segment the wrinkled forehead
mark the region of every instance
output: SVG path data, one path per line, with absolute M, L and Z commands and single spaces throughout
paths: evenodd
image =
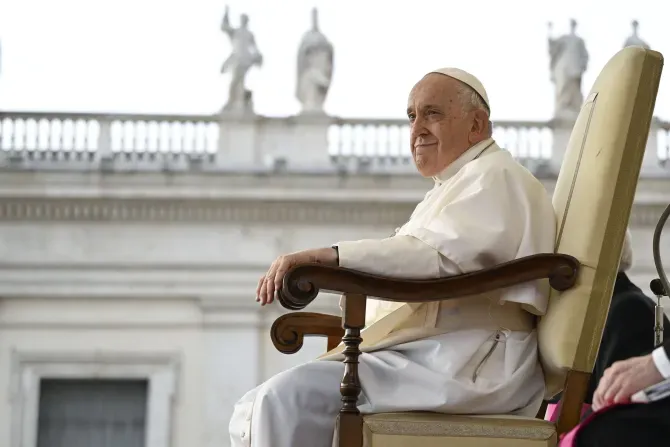
M 435 104 L 447 105 L 453 102 L 456 98 L 458 81 L 447 76 L 435 73 L 430 73 L 417 82 L 411 90 L 408 97 L 408 108 L 420 107 L 424 104 L 430 103 Z

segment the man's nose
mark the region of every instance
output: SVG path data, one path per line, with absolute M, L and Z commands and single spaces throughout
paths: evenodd
M 410 129 L 410 134 L 413 142 L 417 137 L 425 135 L 428 133 L 426 128 L 423 122 L 420 118 L 416 118 L 412 123 Z

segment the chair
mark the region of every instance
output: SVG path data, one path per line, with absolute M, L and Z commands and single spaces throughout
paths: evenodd
M 277 318 L 271 330 L 272 341 L 279 351 L 289 353 L 299 350 L 305 335 L 328 336 L 328 348 L 332 349 L 341 339 L 345 347 L 345 374 L 341 385 L 342 407 L 338 420 L 334 445 L 342 447 L 394 447 L 483 446 L 494 447 L 555 446 L 560 436 L 578 423 L 590 375 L 595 362 L 608 309 L 646 144 L 663 63 L 661 53 L 630 46 L 620 51 L 605 65 L 587 97 L 574 126 L 554 191 L 553 202 L 557 218 L 557 236 L 555 252 L 520 259 L 485 270 L 433 281 L 416 282 L 377 277 L 352 270 L 311 264 L 297 266 L 285 275 L 279 299 L 283 306 L 292 310 L 304 309 L 322 289 L 343 293 L 343 317 L 303 312 L 290 313 Z M 394 301 L 418 302 L 468 296 L 540 278 L 547 278 L 552 288 L 547 314 L 538 322 L 539 350 L 549 399 L 563 390 L 563 400 L 557 423 L 508 415 L 451 415 L 419 412 L 361 415 L 355 406 L 361 390 L 357 368 L 367 295 Z

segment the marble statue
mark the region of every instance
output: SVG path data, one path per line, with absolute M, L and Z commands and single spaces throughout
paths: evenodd
M 636 19 L 631 22 L 632 28 L 632 33 L 626 40 L 623 47 L 634 46 L 638 46 L 642 47 L 646 49 L 650 49 L 649 45 L 643 40 L 639 37 L 638 32 L 639 23 Z
M 324 114 L 323 107 L 331 83 L 333 68 L 333 46 L 319 29 L 318 22 L 318 12 L 315 7 L 312 11 L 312 28 L 304 34 L 298 51 L 297 68 L 296 97 L 302 105 L 302 114 Z
M 583 95 L 581 89 L 582 78 L 587 68 L 589 57 L 584 40 L 576 34 L 577 23 L 573 18 L 570 22 L 570 33 L 555 39 L 551 37 L 552 26 L 550 22 L 548 39 L 550 60 L 551 80 L 555 85 L 555 118 L 566 120 L 575 120 L 583 104 Z
M 239 28 L 233 28 L 229 21 L 229 8 L 226 7 L 221 27 L 222 31 L 229 36 L 232 46 L 231 53 L 222 65 L 221 73 L 231 73 L 228 101 L 224 107 L 224 111 L 241 112 L 253 112 L 252 93 L 246 89 L 245 84 L 246 75 L 253 66 L 262 66 L 263 58 L 256 44 L 255 38 L 249 27 L 249 17 L 245 14 L 241 15 Z

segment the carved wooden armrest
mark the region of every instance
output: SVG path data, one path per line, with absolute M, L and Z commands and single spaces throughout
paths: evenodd
M 345 332 L 342 326 L 342 318 L 338 316 L 325 314 L 304 312 L 296 312 L 284 315 L 276 319 L 271 328 L 271 338 L 274 345 L 277 350 L 285 354 L 292 354 L 297 352 L 302 348 L 303 344 L 304 336 L 324 336 L 328 337 L 328 350 L 332 349 L 339 344 Z
M 373 275 L 354 270 L 317 264 L 303 264 L 294 267 L 287 272 L 283 279 L 283 287 L 278 293 L 278 299 L 284 308 L 295 310 L 301 310 L 314 300 L 321 290 L 355 295 L 370 296 L 388 301 L 405 302 L 424 302 L 445 300 L 478 294 L 512 286 L 534 280 L 548 278 L 552 288 L 561 291 L 571 288 L 575 283 L 580 265 L 577 259 L 569 255 L 548 253 L 529 256 L 508 262 L 483 270 L 445 278 L 426 280 L 403 280 Z
M 393 301 L 408 302 L 424 302 L 445 300 L 488 292 L 547 277 L 552 288 L 560 291 L 569 289 L 575 284 L 580 265 L 574 257 L 558 254 L 538 254 L 498 265 L 494 267 L 471 273 L 434 280 L 401 280 L 376 276 L 353 270 L 316 264 L 298 265 L 287 272 L 283 279 L 282 289 L 278 293 L 278 299 L 284 307 L 294 310 L 302 309 L 315 299 L 320 290 L 343 293 L 343 318 L 300 312 L 283 316 L 275 321 L 272 330 L 272 340 L 279 351 L 290 353 L 300 349 L 305 334 L 331 335 L 340 337 L 345 347 L 343 351 L 345 371 L 340 387 L 342 406 L 339 413 L 339 447 L 363 446 L 363 420 L 357 405 L 361 387 L 358 369 L 362 329 L 365 325 L 365 315 L 367 296 Z M 343 337 L 340 326 L 344 328 Z

